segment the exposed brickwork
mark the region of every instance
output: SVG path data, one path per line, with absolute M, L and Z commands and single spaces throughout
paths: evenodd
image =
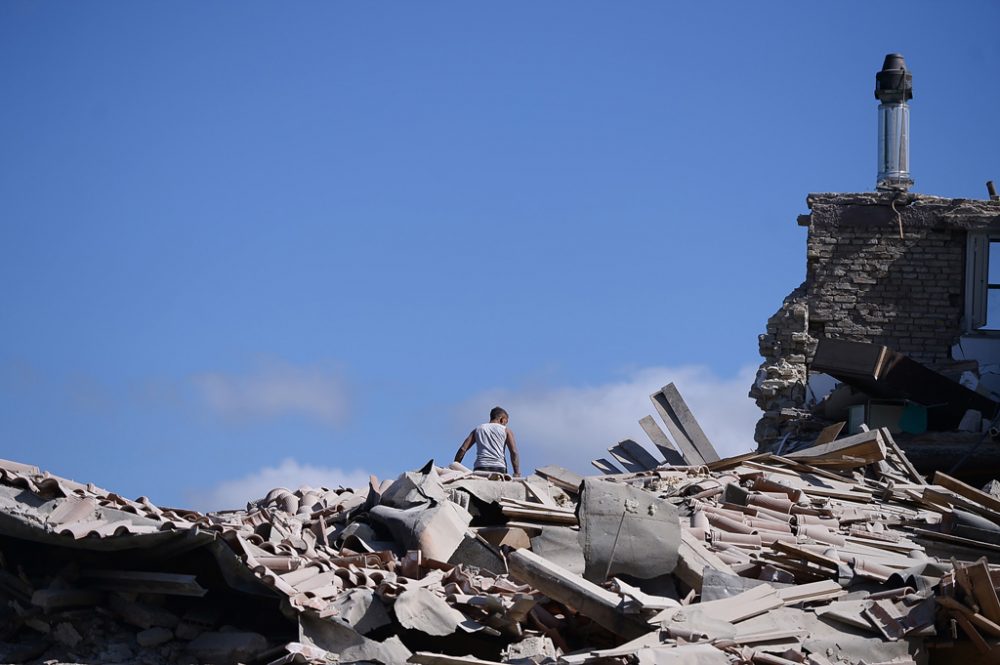
M 750 394 L 765 412 L 757 427 L 756 439 L 761 449 L 768 449 L 787 433 L 797 436 L 810 428 L 806 389 L 808 369 L 818 338 L 826 337 L 885 344 L 935 369 L 946 370 L 951 363 L 951 348 L 962 333 L 966 240 L 968 231 L 1000 224 L 1000 202 L 945 199 L 909 194 L 895 203 L 902 220 L 904 236 L 901 240 L 891 194 L 813 194 L 807 200 L 812 213 L 799 219 L 808 226 L 806 281 L 786 298 L 780 310 L 768 320 L 766 333 L 760 336 L 760 352 L 764 359 Z

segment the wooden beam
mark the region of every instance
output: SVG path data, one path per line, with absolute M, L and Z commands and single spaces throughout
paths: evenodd
M 830 461 L 834 463 L 842 462 L 849 465 L 862 465 L 880 461 L 886 459 L 886 447 L 878 430 L 873 430 L 833 441 L 825 444 L 813 446 L 787 454 L 786 458 L 795 460 L 806 461 L 814 465 Z
M 959 625 L 970 639 L 977 650 L 984 654 L 988 654 L 991 650 L 991 646 L 986 641 L 978 631 L 964 615 L 956 612 L 953 616 Z
M 198 597 L 204 596 L 208 591 L 197 582 L 194 575 L 157 572 L 89 569 L 81 572 L 80 576 L 89 588 L 104 590 Z
M 822 429 L 816 439 L 814 445 L 821 445 L 835 440 L 846 424 L 844 420 Z
M 648 470 L 647 467 L 634 458 L 618 444 L 608 448 L 608 452 L 623 466 L 627 472 L 638 473 Z
M 973 597 L 975 598 L 981 612 L 985 617 L 996 623 L 1000 620 L 1000 602 L 996 594 L 985 559 L 985 557 L 973 564 L 964 567 L 969 577 L 969 581 L 972 587 Z
M 1000 501 L 991 495 L 981 491 L 939 471 L 935 471 L 933 479 L 933 484 L 942 486 L 966 498 L 995 511 L 1000 511 Z
M 778 595 L 786 605 L 790 605 L 808 601 L 829 600 L 843 596 L 849 593 L 838 583 L 831 580 L 824 580 L 806 584 L 801 584 L 776 590 Z
M 498 661 L 491 661 L 483 660 L 470 656 L 454 656 L 428 652 L 422 652 L 418 651 L 411 656 L 407 662 L 423 665 L 503 665 Z
M 609 631 L 626 639 L 633 639 L 650 632 L 655 628 L 636 615 L 626 614 L 619 609 L 620 597 L 559 566 L 528 550 L 517 550 L 508 554 L 507 558 L 510 576 L 519 581 L 530 585 L 550 598 L 575 609 Z
M 677 450 L 663 431 L 656 422 L 652 416 L 647 415 L 640 419 L 639 424 L 652 442 L 662 454 L 666 462 L 672 465 L 679 466 L 685 465 L 685 460 Z
M 538 510 L 523 508 L 517 506 L 501 505 L 501 511 L 504 516 L 530 521 L 570 525 L 574 525 L 578 524 L 577 518 L 574 514 L 543 510 Z
M 678 423 L 706 463 L 718 461 L 720 457 L 674 384 L 670 383 L 661 390 L 666 398 Z
M 981 614 L 975 612 L 955 599 L 948 596 L 936 596 L 936 601 L 944 607 L 962 614 L 975 626 L 994 637 L 1000 637 L 1000 626 L 987 618 Z
M 995 552 L 1000 552 L 1000 545 L 993 544 L 962 537 L 921 528 L 913 527 L 912 531 L 918 536 L 934 540 L 952 543 L 958 545 Z
M 785 603 L 774 588 L 765 583 L 729 597 L 700 603 L 695 606 L 699 613 L 713 619 L 735 623 L 783 606 Z M 677 611 L 668 609 L 652 618 L 651 622 L 669 620 L 671 613 Z
M 658 460 L 649 452 L 643 447 L 632 439 L 624 439 L 617 445 L 622 449 L 628 453 L 630 457 L 643 466 L 648 470 L 654 469 L 660 466 L 662 462 Z
M 918 484 L 926 485 L 926 480 L 911 463 L 906 455 L 894 440 L 890 431 L 886 428 L 881 428 L 880 432 L 886 445 L 896 456 L 904 467 L 911 479 Z
M 835 573 L 839 570 L 840 562 L 807 549 L 781 541 L 777 541 L 770 546 L 776 551 L 797 558 L 805 560 L 809 562 L 831 570 Z
M 650 398 L 658 414 L 665 425 L 682 456 L 686 464 L 692 466 L 700 466 L 706 464 L 705 460 L 677 422 L 672 414 L 672 409 L 662 390 L 651 395 Z
M 591 464 L 605 475 L 613 475 L 622 473 L 622 470 L 615 466 L 611 461 L 604 458 L 600 458 L 591 461 Z
M 562 467 L 555 465 L 550 465 L 536 469 L 535 473 L 564 490 L 573 494 L 578 494 L 580 485 L 583 481 L 583 476 Z

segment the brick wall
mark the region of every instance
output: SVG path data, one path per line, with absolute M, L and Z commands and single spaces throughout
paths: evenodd
M 808 226 L 806 278 L 768 321 L 766 331 L 759 339 L 763 361 L 750 394 L 765 412 L 754 434 L 761 450 L 767 450 L 788 433 L 792 438 L 804 438 L 824 423 L 814 422 L 806 407 L 808 368 L 818 339 L 827 337 L 877 343 L 892 347 L 933 368 L 946 371 L 952 362 L 951 348 L 962 333 L 966 240 L 968 231 L 1000 225 L 1000 202 L 945 199 L 905 193 L 897 202 L 894 211 L 890 194 L 871 193 L 867 194 L 813 194 L 807 200 L 812 213 L 799 218 L 800 224 Z M 900 239 L 897 209 L 902 221 L 904 238 Z

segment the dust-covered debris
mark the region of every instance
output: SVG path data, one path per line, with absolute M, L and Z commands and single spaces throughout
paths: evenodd
M 458 464 L 426 467 L 364 488 L 279 488 L 241 510 L 211 513 L 165 508 L 41 472 L 27 465 L 0 461 L 0 595 L 4 628 L 0 634 L 2 662 L 155 663 L 619 663 L 901 663 L 984 657 L 1000 654 L 1000 609 L 994 580 L 1000 580 L 1000 499 L 941 473 L 928 482 L 914 471 L 886 429 L 799 449 L 787 457 L 762 452 L 690 466 L 661 464 L 652 469 L 585 478 L 556 466 L 528 478 L 476 473 Z M 696 425 L 689 412 L 674 423 L 681 433 Z M 702 434 L 699 455 L 712 456 Z

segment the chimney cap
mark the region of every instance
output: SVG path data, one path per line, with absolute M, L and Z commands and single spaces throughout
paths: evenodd
M 904 102 L 913 98 L 912 85 L 912 75 L 906 66 L 903 56 L 898 53 L 890 53 L 885 56 L 883 67 L 876 75 L 875 97 L 882 102 Z

